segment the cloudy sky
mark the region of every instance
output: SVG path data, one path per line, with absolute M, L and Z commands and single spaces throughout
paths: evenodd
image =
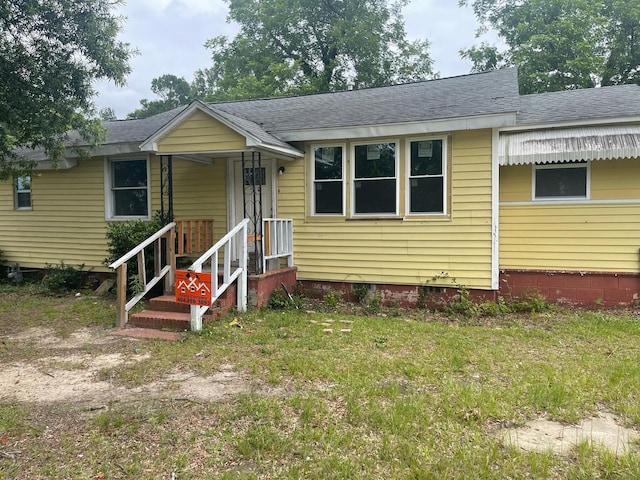
M 96 101 L 98 108 L 110 107 L 114 109 L 118 118 L 123 118 L 138 107 L 142 98 L 155 99 L 150 89 L 151 80 L 167 73 L 185 77 L 190 82 L 195 71 L 210 65 L 209 51 L 204 48 L 205 40 L 218 35 L 234 36 L 238 29 L 236 25 L 226 23 L 227 11 L 226 4 L 221 0 L 130 0 L 119 8 L 119 13 L 126 18 L 121 38 L 139 50 L 139 54 L 131 62 L 132 71 L 126 87 L 117 87 L 109 83 L 97 84 L 99 95 Z M 435 69 L 443 77 L 469 73 L 470 63 L 459 58 L 458 50 L 478 42 L 475 38 L 476 22 L 470 9 L 457 7 L 457 0 L 413 0 L 403 11 L 409 39 L 427 38 L 431 43 L 431 55 L 435 64 Z

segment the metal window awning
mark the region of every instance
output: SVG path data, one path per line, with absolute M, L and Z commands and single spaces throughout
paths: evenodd
M 500 166 L 514 165 L 560 163 L 564 162 L 586 160 L 601 160 L 640 157 L 640 125 L 626 125 L 620 126 L 586 127 L 563 129 L 543 130 L 519 132 L 504 132 L 500 134 L 499 143 L 499 162 Z

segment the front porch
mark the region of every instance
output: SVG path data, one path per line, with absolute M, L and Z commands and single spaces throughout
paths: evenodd
M 201 330 L 204 322 L 213 320 L 235 307 L 240 312 L 246 311 L 248 307 L 258 308 L 267 304 L 270 296 L 276 288 L 294 289 L 296 282 L 296 268 L 293 264 L 293 220 L 272 218 L 263 220 L 260 239 L 248 234 L 249 219 L 244 220 L 217 242 L 200 255 L 187 269 L 186 277 L 198 280 L 176 285 L 177 257 L 176 252 L 186 245 L 204 244 L 202 237 L 207 235 L 206 230 L 198 227 L 199 222 L 187 220 L 169 223 L 118 260 L 109 266 L 117 272 L 117 327 L 131 326 L 182 331 L 189 329 L 195 331 Z M 150 299 L 146 310 L 130 315 L 130 311 L 154 289 L 162 281 L 164 295 Z M 250 245 L 260 242 L 260 247 L 254 252 L 263 252 L 259 259 L 262 269 L 260 273 L 251 273 L 248 262 Z M 137 292 L 129 293 L 127 286 L 129 281 L 128 272 L 130 262 L 136 267 Z M 177 302 L 178 291 L 190 293 L 198 298 L 191 304 Z M 145 258 L 153 257 L 153 272 L 148 274 Z

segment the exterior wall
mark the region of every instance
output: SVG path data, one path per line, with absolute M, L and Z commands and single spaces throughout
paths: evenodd
M 43 171 L 33 175 L 32 184 L 32 211 L 14 210 L 12 181 L 0 182 L 0 246 L 5 264 L 19 262 L 23 268 L 43 268 L 48 264 L 59 264 L 61 260 L 70 265 L 85 265 L 85 269 L 97 271 L 111 271 L 101 263 L 107 255 L 104 178 L 104 158 L 98 157 L 80 162 L 78 166 L 68 170 Z M 174 191 L 174 213 L 176 217 L 214 219 L 214 233 L 217 240 L 227 232 L 226 173 L 226 160 L 219 159 L 211 166 L 174 158 L 173 167 Z M 151 157 L 151 215 L 160 210 L 160 169 L 159 158 Z
M 85 268 L 105 269 L 102 263 L 106 255 L 104 188 L 104 163 L 102 157 L 86 161 L 80 161 L 78 166 L 68 170 L 44 171 L 32 174 L 32 211 L 14 210 L 12 181 L 0 182 L 0 248 L 3 252 L 5 263 L 19 262 L 23 268 L 43 268 L 47 263 L 58 264 L 63 261 L 67 264 L 76 265 L 85 264 Z
M 591 168 L 591 200 L 575 202 L 531 203 L 531 166 L 501 167 L 500 172 L 500 268 L 504 270 L 575 271 L 627 273 L 640 273 L 640 185 L 637 181 L 640 176 L 640 159 L 593 161 Z
M 490 289 L 492 240 L 491 227 L 491 145 L 492 135 L 490 130 L 457 132 L 449 136 L 449 210 L 446 216 L 406 216 L 404 210 L 406 180 L 402 179 L 406 170 L 405 139 L 401 138 L 399 142 L 400 176 L 400 217 L 384 219 L 350 219 L 348 204 L 346 217 L 323 217 L 311 215 L 310 154 L 303 160 L 279 164 L 286 167 L 286 172 L 278 178 L 278 216 L 294 218 L 294 255 L 299 279 L 323 282 L 340 282 L 415 285 L 443 285 L 463 284 L 469 288 Z M 346 140 L 332 144 L 346 144 L 346 171 L 350 172 L 350 143 Z M 346 174 L 348 200 L 351 193 L 350 174 Z M 305 145 L 305 151 L 311 152 L 311 145 Z
M 246 148 L 246 138 L 201 111 L 196 111 L 191 117 L 186 120 L 177 128 L 165 136 L 158 144 L 158 153 L 183 152 L 202 152 L 221 151 L 242 150 Z

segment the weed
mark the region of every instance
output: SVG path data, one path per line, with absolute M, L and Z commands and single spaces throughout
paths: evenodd
M 286 310 L 295 309 L 299 308 L 301 301 L 297 296 L 290 295 L 283 287 L 274 290 L 270 297 L 267 305 L 269 309 L 274 310 Z
M 356 303 L 362 303 L 366 299 L 369 294 L 371 290 L 371 285 L 364 283 L 355 283 L 351 285 L 351 289 L 354 299 Z
M 376 315 L 382 312 L 382 297 L 379 292 L 376 292 L 372 298 L 368 302 L 365 308 L 363 309 L 363 313 L 370 315 Z
M 478 306 L 471 300 L 469 291 L 463 286 L 458 286 L 458 292 L 447 305 L 445 309 L 448 314 L 466 318 L 470 318 L 478 314 Z
M 325 305 L 334 310 L 342 300 L 343 292 L 330 289 L 324 293 L 323 298 Z
M 513 312 L 529 313 L 534 313 L 548 310 L 551 306 L 540 292 L 530 291 L 525 293 L 511 302 L 509 303 Z
M 77 268 L 71 265 L 66 265 L 62 260 L 59 265 L 46 264 L 47 273 L 43 280 L 43 284 L 50 290 L 56 292 L 74 290 L 81 288 L 83 285 L 84 279 L 83 264 Z

